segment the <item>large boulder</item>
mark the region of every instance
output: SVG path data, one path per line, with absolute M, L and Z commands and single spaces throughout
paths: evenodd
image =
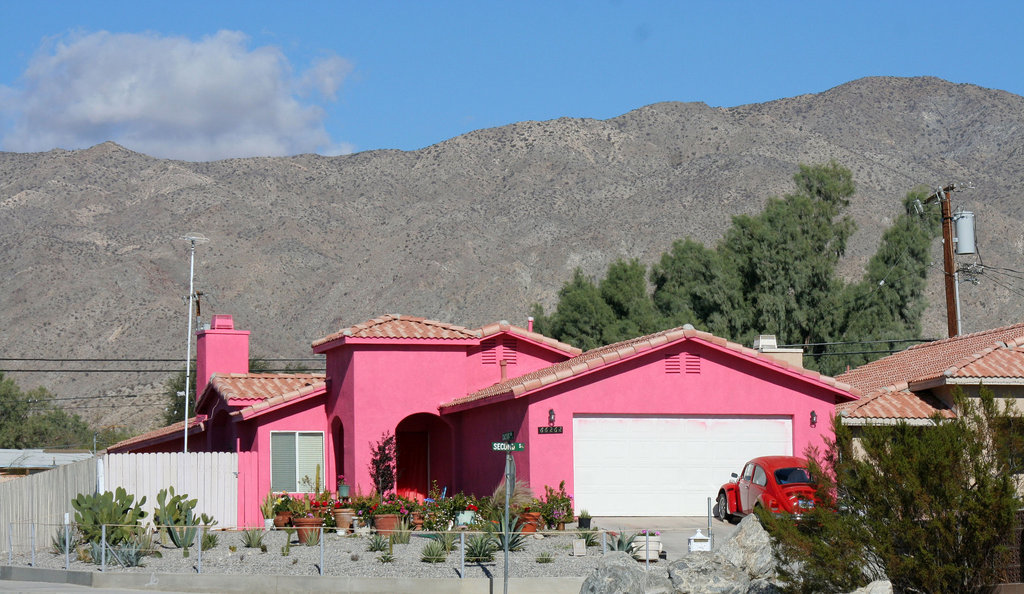
M 750 584 L 750 580 L 746 573 L 715 553 L 701 552 L 693 552 L 671 563 L 668 569 L 669 578 L 677 593 L 694 594 L 747 594 Z
M 850 594 L 893 594 L 893 588 L 891 582 L 887 581 L 874 581 L 865 586 L 854 591 Z
M 751 579 L 760 579 L 773 580 L 777 575 L 776 571 L 777 561 L 772 550 L 770 535 L 764 529 L 755 515 L 751 514 L 743 518 L 735 532 L 716 552 L 735 566 L 747 572 Z
M 596 569 L 588 576 L 580 590 L 581 594 L 671 594 L 675 592 L 673 585 L 663 571 L 645 571 L 635 559 L 625 552 L 615 551 L 604 554 Z

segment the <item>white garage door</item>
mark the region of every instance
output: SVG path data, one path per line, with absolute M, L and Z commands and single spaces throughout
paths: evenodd
M 576 510 L 587 509 L 592 515 L 631 516 L 698 516 L 707 514 L 707 497 L 716 497 L 718 489 L 734 472 L 739 473 L 744 463 L 754 457 L 769 455 L 792 455 L 792 422 L 790 417 L 728 417 L 640 416 L 620 417 L 598 416 L 578 416 L 573 419 L 574 443 L 574 473 Z

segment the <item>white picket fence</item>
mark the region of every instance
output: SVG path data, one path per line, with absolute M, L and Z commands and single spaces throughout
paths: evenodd
M 198 500 L 196 514 L 205 513 L 215 518 L 218 527 L 236 527 L 238 512 L 238 455 L 234 453 L 175 453 L 107 454 L 0 484 L 0 551 L 25 550 L 31 542 L 31 525 L 35 524 L 37 548 L 48 542 L 56 526 L 63 523 L 66 512 L 74 522 L 74 511 L 70 502 L 77 494 L 110 491 L 122 487 L 139 501 L 144 495 L 148 521 L 152 521 L 158 491 L 173 486 L 176 493 L 183 493 Z

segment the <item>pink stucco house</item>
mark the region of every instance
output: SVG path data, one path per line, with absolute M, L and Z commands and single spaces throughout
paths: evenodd
M 320 465 L 330 486 L 338 473 L 359 493 L 373 490 L 367 469 L 372 445 L 387 431 L 397 435 L 398 493 L 422 498 L 433 481 L 451 490 L 490 494 L 502 478 L 505 456 L 491 447 L 510 431 L 526 448 L 515 455 L 519 477 L 539 492 L 564 480 L 577 505 L 596 515 L 700 515 L 706 511 L 706 499 L 748 459 L 757 455 L 802 453 L 807 447 L 822 446 L 837 404 L 857 399 L 848 386 L 809 370 L 769 348 L 754 350 L 688 327 L 675 328 L 585 352 L 505 321 L 474 329 L 409 316 L 387 315 L 345 329 L 312 342 L 313 351 L 326 356 L 326 374 L 248 374 L 248 332 L 235 329 L 230 316 L 214 316 L 211 328 L 198 332 L 196 417 L 190 422 L 189 450 L 240 452 L 246 461 L 240 464 L 239 524 L 254 525 L 261 521 L 256 503 L 269 490 L 305 491 L 301 481 Z M 181 451 L 183 426 L 179 424 L 124 441 L 110 451 Z

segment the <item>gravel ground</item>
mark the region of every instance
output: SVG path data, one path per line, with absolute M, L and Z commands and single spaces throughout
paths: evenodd
M 368 551 L 369 537 L 325 533 L 324 544 L 324 575 L 367 577 L 412 577 L 445 578 L 459 577 L 461 555 L 458 543 L 444 563 L 428 563 L 421 561 L 421 550 L 430 539 L 423 534 L 414 532 L 409 544 L 393 544 L 394 561 L 385 564 L 377 560 L 381 553 Z M 231 574 L 318 575 L 320 562 L 320 547 L 300 545 L 292 535 L 289 555 L 281 554 L 287 533 L 274 530 L 265 536 L 266 552 L 243 546 L 241 533 L 232 531 L 217 531 L 219 542 L 215 548 L 202 552 L 202 573 Z M 600 546 L 588 548 L 586 556 L 575 557 L 571 553 L 575 532 L 555 533 L 528 537 L 525 550 L 509 554 L 509 577 L 569 577 L 586 576 L 595 568 L 600 557 Z M 162 557 L 146 556 L 141 567 L 123 568 L 107 556 L 107 572 L 172 573 L 195 573 L 199 571 L 199 551 L 193 547 L 188 558 L 184 557 L 181 549 L 157 544 Z M 498 550 L 492 563 L 465 563 L 465 577 L 503 577 L 503 552 Z M 64 569 L 65 556 L 44 550 L 36 553 L 36 567 Z M 73 551 L 69 569 L 77 571 L 99 571 L 100 565 L 77 560 Z M 30 552 L 14 554 L 14 565 L 29 566 L 31 562 Z M 545 552 L 550 553 L 555 561 L 548 563 L 537 563 L 537 556 Z

